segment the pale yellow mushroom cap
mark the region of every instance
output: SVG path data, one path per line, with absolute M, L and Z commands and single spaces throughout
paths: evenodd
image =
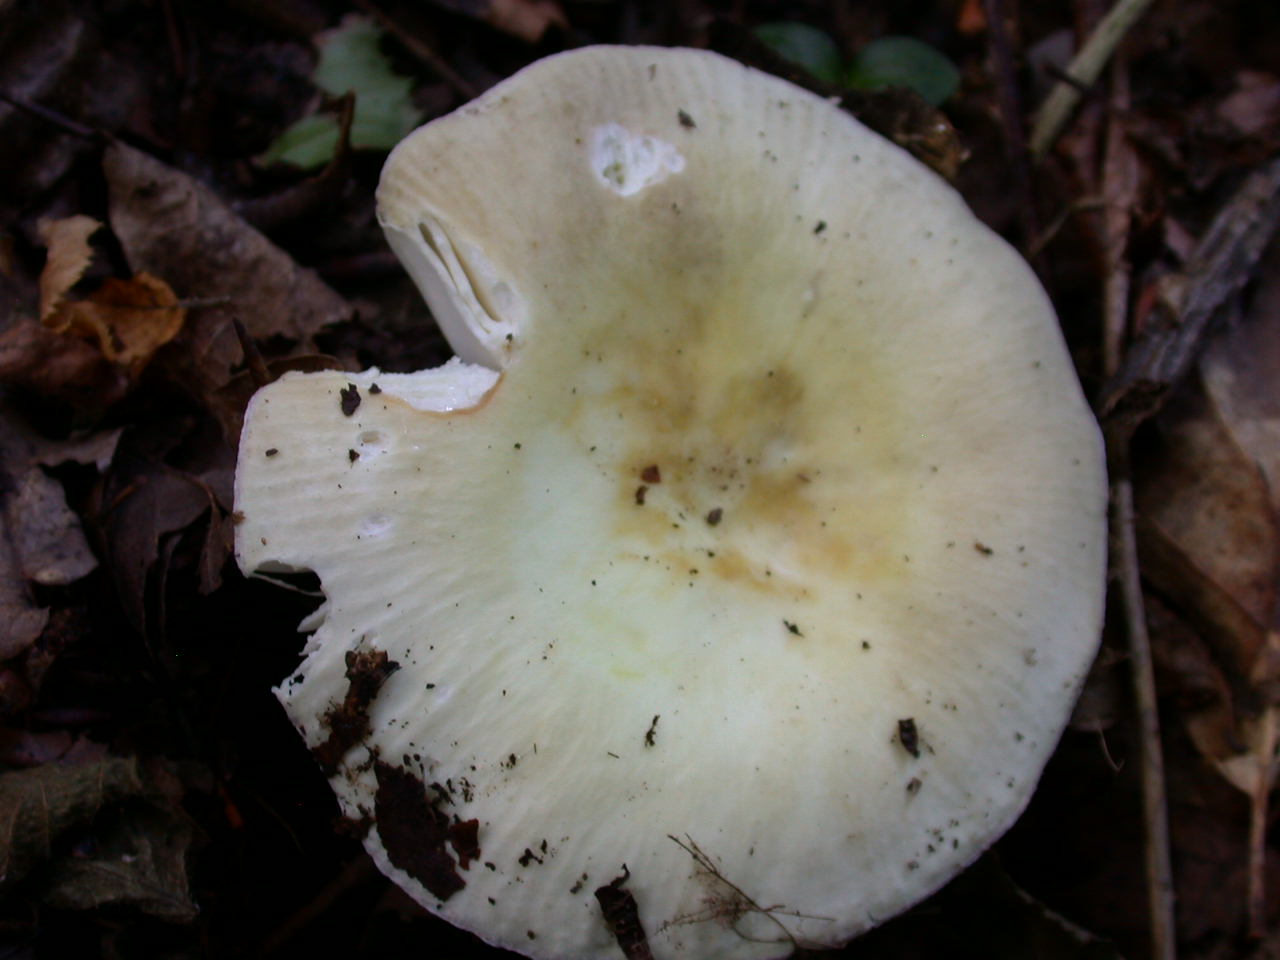
M 257 394 L 248 411 L 237 476 L 239 561 L 244 570 L 306 568 L 318 573 L 328 600 L 296 674 L 277 691 L 381 868 L 428 909 L 500 946 L 555 960 L 637 955 L 624 890 L 654 957 L 748 960 L 841 943 L 923 898 L 980 855 L 1020 814 L 1059 735 L 1098 642 L 1105 566 L 1105 484 L 1100 440 L 1046 296 L 1027 265 L 934 174 L 824 100 L 710 52 L 601 46 L 544 59 L 410 137 L 390 156 L 378 195 L 383 225 L 462 359 L 418 374 L 291 374 Z

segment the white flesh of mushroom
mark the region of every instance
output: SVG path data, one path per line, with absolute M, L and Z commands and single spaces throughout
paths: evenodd
M 493 943 L 544 958 L 642 956 L 595 892 L 627 890 L 655 958 L 764 958 L 843 942 L 933 892 L 995 840 L 1022 810 L 1059 735 L 1097 642 L 1103 597 L 1105 488 L 1099 438 L 1045 296 L 1027 266 L 932 173 L 822 99 L 707 52 L 593 47 L 542 61 L 408 138 L 389 159 L 378 198 L 385 230 L 462 359 L 422 374 L 289 374 L 254 397 L 247 416 L 237 478 L 239 563 L 247 571 L 280 566 L 315 570 L 329 599 L 297 673 L 277 693 L 309 745 L 325 752 L 344 813 L 367 826 L 366 845 L 381 868 L 426 907 Z M 333 734 L 335 712 L 364 697 L 369 725 L 348 743 Z M 388 660 L 357 697 L 360 668 Z

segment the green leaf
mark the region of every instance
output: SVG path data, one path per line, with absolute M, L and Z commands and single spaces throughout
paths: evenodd
M 287 163 L 308 170 L 318 168 L 328 163 L 335 153 L 339 132 L 338 120 L 330 114 L 315 114 L 300 119 L 289 127 L 258 159 L 264 164 Z
M 760 25 L 754 29 L 755 37 L 768 46 L 785 59 L 804 68 L 813 76 L 828 83 L 836 84 L 840 82 L 842 59 L 836 42 L 825 32 L 807 24 L 795 22 L 774 22 Z
M 413 104 L 411 95 L 413 79 L 395 74 L 380 47 L 383 32 L 368 20 L 349 16 L 343 24 L 319 38 L 320 58 L 312 79 L 318 88 L 335 97 L 351 91 L 357 95 L 350 142 L 357 148 L 388 150 L 419 124 L 420 114 Z M 332 159 L 338 140 L 338 125 L 334 116 L 315 114 L 301 119 L 288 128 L 260 158 L 264 163 L 286 162 L 308 170 L 320 167 Z
M 916 91 L 928 102 L 937 106 L 953 94 L 959 85 L 959 72 L 952 62 L 938 50 L 914 38 L 902 36 L 888 36 L 873 41 L 862 48 L 852 62 L 846 77 L 847 85 L 856 89 L 873 90 L 891 86 L 907 87 Z

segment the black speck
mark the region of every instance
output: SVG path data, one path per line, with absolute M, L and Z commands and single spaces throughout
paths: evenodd
M 992 548 L 980 542 L 975 541 L 974 546 L 975 551 L 984 556 L 989 556 L 993 555 L 994 551 Z
M 796 623 L 785 620 L 782 620 L 783 624 L 790 633 L 796 636 L 804 636 Z
M 655 715 L 652 719 L 650 726 L 644 736 L 644 747 L 654 747 L 656 740 L 656 729 L 661 715 Z
M 920 790 L 922 783 L 920 779 L 913 777 L 906 783 L 906 792 L 910 795 L 914 795 Z
M 516 442 L 513 446 L 515 450 L 519 450 L 522 449 L 522 445 L 520 442 Z
M 276 456 L 279 452 L 278 448 L 272 448 L 266 449 L 265 456 L 269 458 Z
M 372 383 L 369 389 L 369 393 L 372 395 L 378 395 L 382 393 L 382 389 L 380 387 L 377 383 Z
M 351 417 L 361 404 L 361 398 L 358 389 L 354 384 L 348 383 L 347 387 L 340 391 L 340 404 L 343 415 Z
M 640 485 L 636 490 L 634 496 L 636 506 L 637 505 L 643 506 L 645 504 L 645 500 L 648 489 L 649 489 L 647 485 Z
M 354 449 L 348 449 L 348 456 L 349 462 L 353 463 L 359 459 L 360 455 L 358 451 Z
M 824 221 L 819 221 L 816 225 L 813 231 L 814 235 L 818 235 L 825 231 L 827 227 L 827 223 Z
M 723 517 L 723 512 L 722 508 L 717 507 L 708 512 L 705 518 L 707 524 L 711 526 L 715 526 L 719 524 Z
M 692 129 L 696 128 L 696 123 L 689 113 L 682 109 L 677 112 L 679 122 L 685 129 Z
M 898 732 L 899 740 L 903 748 L 916 759 L 920 757 L 919 738 L 916 724 L 913 718 L 907 718 L 898 720 Z

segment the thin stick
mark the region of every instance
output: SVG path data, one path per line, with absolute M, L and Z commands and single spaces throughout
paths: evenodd
M 1248 931 L 1250 937 L 1259 941 L 1267 936 L 1266 884 L 1266 839 L 1270 807 L 1270 794 L 1275 782 L 1275 759 L 1277 744 L 1277 736 L 1275 707 L 1268 707 L 1260 721 L 1262 728 L 1261 743 L 1254 746 L 1255 753 L 1260 757 L 1258 775 L 1250 796 L 1249 854 L 1247 895 L 1249 924 Z
M 1102 194 L 1104 198 L 1103 237 L 1106 270 L 1103 294 L 1104 325 L 1102 350 L 1104 373 L 1110 379 L 1119 369 L 1129 324 L 1128 307 L 1131 283 L 1131 269 L 1126 255 L 1129 242 L 1133 206 L 1136 200 L 1138 172 L 1136 156 L 1120 117 L 1128 110 L 1130 99 L 1127 62 L 1122 51 L 1117 54 L 1112 73 L 1111 109 L 1107 118 L 1102 168 Z
M 1048 151 L 1081 98 L 1080 87 L 1089 87 L 1095 82 L 1120 41 L 1151 4 L 1151 0 L 1119 0 L 1098 25 L 1068 67 L 1066 73 L 1074 83 L 1058 82 L 1038 111 L 1034 120 L 1030 142 L 1032 158 L 1039 159 Z
M 1004 127 L 1004 147 L 1021 222 L 1023 249 L 1029 251 L 1030 245 L 1034 244 L 1040 233 L 1032 192 L 1022 113 L 1022 105 L 1013 58 L 1005 0 L 983 0 L 983 8 L 988 24 L 991 64 L 996 84 L 999 107 Z
M 1197 360 L 1215 316 L 1244 286 L 1280 222 L 1280 156 L 1254 170 L 1214 217 L 1173 286 L 1176 292 L 1164 306 L 1171 323 L 1157 325 L 1129 347 L 1119 372 L 1104 387 L 1098 409 L 1108 424 L 1122 424 L 1126 437 L 1161 408 L 1173 390 Z
M 397 22 L 370 0 L 357 0 L 358 6 L 372 17 L 416 58 L 442 79 L 465 99 L 470 100 L 478 96 L 478 91 L 422 40 L 407 31 Z
M 1174 960 L 1176 953 L 1174 902 L 1163 757 L 1153 665 L 1139 570 L 1134 523 L 1133 490 L 1126 466 L 1112 486 L 1113 530 L 1124 614 L 1128 633 L 1131 675 L 1140 729 L 1139 761 L 1142 789 L 1145 863 L 1147 880 L 1152 960 Z
M 109 141 L 111 136 L 104 131 L 84 125 L 60 112 L 38 104 L 32 103 L 0 90 L 0 100 L 17 109 L 24 111 L 73 135 L 87 139 L 98 141 Z
M 232 323 L 246 361 L 248 369 L 256 387 L 260 388 L 272 382 L 273 378 L 256 344 L 248 332 L 239 316 L 232 315 Z

